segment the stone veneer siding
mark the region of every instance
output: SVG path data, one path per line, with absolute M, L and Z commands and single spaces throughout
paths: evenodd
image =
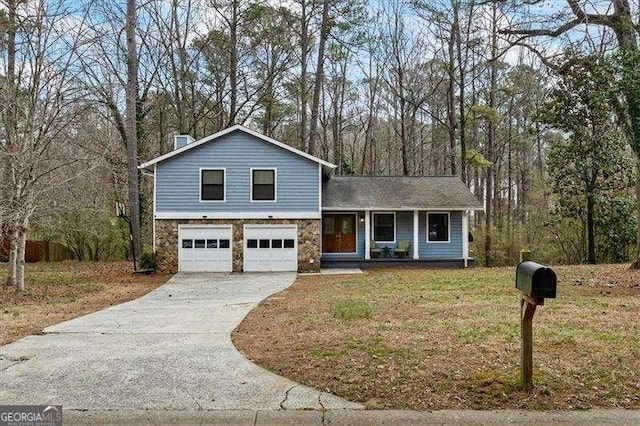
M 178 225 L 185 224 L 228 225 L 232 225 L 232 263 L 234 272 L 243 272 L 243 246 L 244 242 L 243 225 L 248 224 L 267 224 L 271 225 L 286 224 L 298 224 L 298 272 L 319 272 L 321 259 L 320 220 L 316 219 L 305 219 L 301 220 L 291 219 L 237 220 L 211 219 L 155 219 L 155 229 L 155 250 L 162 258 L 159 270 L 166 273 L 175 273 L 178 269 Z M 314 262 L 310 263 L 311 258 Z

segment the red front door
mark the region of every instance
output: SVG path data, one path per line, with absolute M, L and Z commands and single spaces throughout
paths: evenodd
M 323 252 L 328 253 L 352 253 L 356 252 L 356 214 L 328 214 L 323 216 Z

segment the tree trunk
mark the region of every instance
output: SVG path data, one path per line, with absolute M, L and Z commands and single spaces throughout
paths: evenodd
M 25 260 L 26 242 L 27 230 L 26 226 L 22 225 L 18 227 L 17 242 L 17 255 L 15 264 L 16 290 L 17 292 L 21 292 L 25 290 Z
M 317 66 L 315 76 L 314 88 L 311 113 L 311 118 L 309 134 L 309 140 L 308 153 L 314 156 L 315 144 L 317 138 L 317 134 L 319 110 L 321 90 L 322 86 L 325 49 L 326 41 L 328 37 L 330 29 L 329 16 L 329 8 L 330 0 L 323 0 L 323 6 L 321 26 L 317 60 Z
M 11 215 L 15 214 L 12 207 L 12 202 L 13 198 L 12 188 L 14 188 L 12 175 L 13 165 L 12 157 L 9 153 L 13 151 L 12 147 L 15 143 L 15 139 L 17 123 L 17 94 L 15 84 L 16 33 L 16 0 L 9 0 L 7 3 L 7 18 L 6 22 L 7 28 L 6 32 L 7 34 L 7 60 L 6 83 L 8 99 L 8 104 L 5 110 L 4 121 L 6 136 L 6 140 L 3 142 L 5 146 L 5 154 L 2 159 L 3 163 L 0 190 L 0 203 L 2 203 L 4 208 L 0 210 L 0 242 L 5 238 L 15 240 L 11 231 L 13 224 Z M 9 273 L 15 269 L 8 269 L 6 284 L 15 284 L 15 273 Z
M 496 135 L 496 124 L 490 119 L 488 125 L 487 148 L 487 158 L 492 163 L 487 169 L 486 190 L 485 195 L 486 205 L 485 228 L 485 266 L 489 267 L 492 263 L 491 255 L 492 245 L 492 238 L 491 240 L 493 212 L 492 210 L 494 187 L 494 147 Z M 495 108 L 495 94 L 497 86 L 497 68 L 496 61 L 492 59 L 490 69 L 489 108 Z M 495 3 L 492 7 L 492 25 L 491 58 L 494 59 L 497 57 L 497 12 Z
M 507 144 L 507 218 L 507 231 L 508 251 L 509 249 L 508 258 L 511 259 L 514 257 L 513 231 L 513 194 L 513 175 L 512 152 L 513 124 L 513 120 L 512 116 L 513 110 L 513 98 L 510 102 Z
M 308 46 L 308 32 L 307 9 L 307 4 L 305 0 L 301 1 L 301 36 L 300 40 L 301 54 L 301 59 L 300 63 L 301 67 L 300 76 L 300 112 L 299 135 L 300 138 L 299 145 L 300 150 L 307 151 L 307 108 L 308 104 L 307 99 L 307 74 Z
M 229 60 L 230 101 L 230 109 L 228 127 L 232 126 L 236 123 L 237 109 L 238 85 L 238 45 L 238 14 L 239 2 L 235 0 L 232 3 L 232 16 L 230 20 L 230 40 L 231 50 Z
M 136 5 L 135 0 L 127 0 L 126 25 L 127 51 L 127 75 L 126 98 L 126 121 L 128 180 L 128 190 L 130 209 L 129 217 L 130 216 L 132 228 L 133 248 L 136 258 L 137 258 L 140 252 L 140 203 L 138 165 L 137 150 L 138 152 L 137 127 L 137 68 L 138 64 L 137 51 L 137 45 L 135 36 L 136 24 Z
M 457 173 L 455 149 L 456 147 L 456 128 L 457 124 L 455 114 L 455 69 L 455 50 L 454 25 L 452 25 L 451 34 L 448 45 L 448 57 L 449 61 L 448 66 L 448 78 L 447 103 L 447 118 L 448 124 L 449 146 L 450 171 L 452 175 L 456 175 Z
M 15 287 L 17 282 L 16 277 L 16 273 L 18 253 L 18 235 L 17 228 L 14 222 L 11 222 L 8 228 L 7 236 L 9 240 L 9 256 L 7 268 L 7 277 L 4 285 Z
M 463 60 L 462 33 L 459 20 L 460 4 L 456 1 L 452 2 L 453 8 L 453 20 L 452 37 L 455 36 L 456 44 L 458 67 L 459 88 L 458 101 L 459 127 L 460 159 L 460 176 L 463 182 L 467 184 L 466 167 L 466 124 L 465 101 L 465 78 L 466 80 L 465 60 Z
M 594 219 L 595 209 L 595 205 L 593 193 L 591 191 L 587 198 L 587 263 L 592 264 L 596 264 L 595 237 L 595 224 Z
M 631 265 L 631 269 L 640 269 L 640 158 L 637 158 L 636 163 L 636 193 L 637 203 L 636 201 L 637 209 L 637 215 L 636 217 L 637 227 L 636 258 L 635 261 Z
M 407 101 L 405 100 L 404 79 L 404 73 L 402 68 L 399 64 L 397 73 L 398 79 L 399 105 L 400 135 L 402 171 L 402 175 L 407 176 L 409 173 L 407 154 L 407 126 L 406 122 L 407 118 Z

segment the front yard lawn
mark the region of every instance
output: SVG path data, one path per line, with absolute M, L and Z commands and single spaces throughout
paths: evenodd
M 233 334 L 234 343 L 249 358 L 268 369 L 293 380 L 377 408 L 415 409 L 420 410 L 468 408 L 585 409 L 596 407 L 640 408 L 640 271 L 628 271 L 624 265 L 558 267 L 558 298 L 539 307 L 534 318 L 534 390 L 530 395 L 519 390 L 520 356 L 519 292 L 514 288 L 514 268 L 451 270 L 421 269 L 389 269 L 367 270 L 363 275 L 337 276 L 301 276 L 292 287 L 266 300 L 250 313 Z
M 65 261 L 48 263 L 43 262 L 26 265 L 25 291 L 21 294 L 15 294 L 15 288 L 2 285 L 6 277 L 6 264 L 0 264 L 0 346 L 28 335 L 39 334 L 45 327 L 111 306 L 137 298 L 165 283 L 171 277 L 167 275 L 132 275 L 130 262 L 114 262 L 106 263 Z

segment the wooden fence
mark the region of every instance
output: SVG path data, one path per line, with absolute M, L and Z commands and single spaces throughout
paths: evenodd
M 29 263 L 44 261 L 59 261 L 73 259 L 74 257 L 72 251 L 64 245 L 49 241 L 33 241 L 29 240 L 26 244 L 25 257 L 25 261 Z M 9 240 L 4 240 L 0 245 L 0 261 L 8 261 L 9 245 Z

